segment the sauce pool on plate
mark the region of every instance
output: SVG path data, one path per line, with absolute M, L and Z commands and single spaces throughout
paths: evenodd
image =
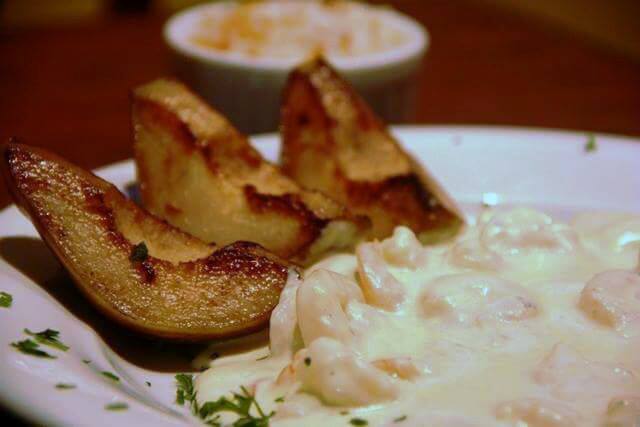
M 347 425 L 394 426 L 636 426 L 640 415 L 640 279 L 637 262 L 640 245 L 640 215 L 595 213 L 577 215 L 568 225 L 532 209 L 486 210 L 457 240 L 435 247 L 423 247 L 408 228 L 398 227 L 388 240 L 361 244 L 354 254 L 335 255 L 308 269 L 302 279 L 290 279 L 271 318 L 270 347 L 217 359 L 195 381 L 198 404 L 219 399 L 244 387 L 257 401 L 274 426 L 316 426 Z M 235 415 L 223 413 L 221 421 L 233 422 Z

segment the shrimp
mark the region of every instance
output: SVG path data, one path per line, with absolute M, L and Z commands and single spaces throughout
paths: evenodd
M 331 271 L 350 277 L 355 277 L 357 266 L 357 261 L 354 254 L 335 254 L 316 263 L 305 271 L 304 275 L 308 276 L 316 270 L 322 269 Z
M 609 403 L 604 417 L 604 421 L 603 425 L 607 427 L 620 427 L 624 426 L 633 427 L 640 427 L 640 396 L 620 396 L 612 399 Z
M 328 405 L 337 406 L 361 406 L 395 399 L 399 392 L 399 387 L 395 379 L 360 358 L 357 354 L 342 343 L 332 338 L 322 337 L 312 342 L 307 349 L 300 350 L 294 361 L 293 369 L 297 378 L 301 383 L 301 390 L 316 395 Z
M 533 377 L 537 383 L 548 388 L 554 396 L 562 400 L 571 401 L 591 401 L 591 407 L 604 406 L 612 394 L 627 391 L 639 390 L 640 383 L 635 377 L 632 372 L 622 367 L 600 362 L 595 362 L 585 359 L 565 344 L 556 344 L 549 355 L 544 359 L 534 372 Z
M 292 361 L 283 368 L 276 379 L 275 384 L 278 386 L 291 386 L 297 383 L 297 370 L 300 365 L 300 361 L 303 360 L 306 350 L 304 351 L 301 350 L 296 352 L 293 356 Z
M 380 243 L 375 242 L 360 244 L 356 250 L 356 254 L 358 262 L 358 274 L 363 294 L 367 303 L 380 308 L 391 311 L 396 310 L 405 298 L 405 291 L 401 283 L 389 272 L 384 259 Z
M 522 425 L 530 427 L 572 427 L 580 425 L 578 414 L 570 408 L 557 402 L 546 399 L 529 398 L 501 403 L 496 407 L 495 414 L 497 419 L 511 422 L 515 425 Z
M 504 262 L 502 258 L 497 254 L 485 248 L 475 239 L 467 239 L 456 244 L 452 249 L 450 255 L 450 262 L 455 265 L 466 268 L 490 271 L 495 271 L 502 267 Z
M 587 212 L 578 215 L 572 220 L 572 224 L 584 242 L 593 250 L 605 259 L 610 268 L 629 268 L 634 264 L 640 248 L 640 218 L 637 214 L 619 213 Z
M 394 357 L 396 358 L 379 359 L 372 362 L 372 365 L 396 378 L 399 378 L 405 380 L 412 380 L 422 375 L 425 371 L 429 371 L 428 366 L 422 366 L 410 357 Z
M 498 254 L 513 255 L 524 252 L 547 251 L 559 253 L 572 252 L 580 243 L 576 232 L 565 224 L 554 223 L 551 217 L 540 212 L 524 208 L 518 208 L 507 212 L 499 213 L 492 217 L 483 229 L 480 236 L 480 240 L 483 246 Z
M 394 230 L 393 235 L 379 244 L 385 259 L 395 266 L 406 268 L 414 270 L 419 268 L 425 266 L 427 260 L 426 255 L 426 251 L 411 229 L 404 226 L 397 226 Z
M 636 272 L 621 270 L 611 270 L 596 275 L 588 282 L 581 293 L 579 307 L 588 317 L 601 324 L 626 335 L 635 332 L 640 332 L 640 275 Z
M 467 273 L 444 276 L 429 283 L 426 290 L 422 295 L 420 301 L 423 314 L 427 317 L 440 316 L 453 317 L 459 322 L 465 324 L 477 324 L 489 320 L 496 320 L 508 322 L 523 320 L 537 315 L 538 307 L 534 300 L 528 296 L 525 289 L 514 283 L 492 275 Z
M 279 302 L 271 314 L 269 334 L 271 355 L 277 357 L 283 355 L 290 357 L 299 345 L 296 338 L 297 325 L 296 304 L 296 295 L 302 282 L 298 274 L 289 274 L 288 280 L 280 296 Z
M 316 339 L 322 337 L 330 337 L 344 343 L 350 342 L 353 336 L 349 323 L 349 318 L 345 310 L 348 304 L 352 301 L 364 302 L 364 297 L 357 284 L 345 276 L 326 270 L 316 270 L 307 276 L 298 289 L 296 297 L 296 309 L 299 328 L 304 343 L 307 347 Z

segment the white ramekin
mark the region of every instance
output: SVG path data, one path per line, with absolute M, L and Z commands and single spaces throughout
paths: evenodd
M 235 57 L 196 45 L 189 40 L 205 11 L 210 14 L 217 8 L 225 7 L 226 1 L 200 5 L 187 9 L 170 18 L 164 26 L 164 37 L 173 53 L 175 75 L 186 83 L 224 114 L 241 130 L 248 133 L 275 131 L 278 125 L 281 95 L 288 73 L 297 65 L 294 61 L 270 58 L 247 58 Z M 327 58 L 336 68 L 372 106 L 376 112 L 389 122 L 405 122 L 411 119 L 417 99 L 416 79 L 414 75 L 421 63 L 429 42 L 428 32 L 418 22 L 389 8 L 383 11 L 385 24 L 398 26 L 409 34 L 409 41 L 394 49 L 381 53 L 353 58 Z

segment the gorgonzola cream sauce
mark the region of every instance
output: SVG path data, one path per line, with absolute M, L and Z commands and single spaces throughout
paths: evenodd
M 198 402 L 213 400 L 246 386 L 266 411 L 275 411 L 271 426 L 348 426 L 353 419 L 365 420 L 369 426 L 640 426 L 640 277 L 637 264 L 640 245 L 640 215 L 594 213 L 578 215 L 570 224 L 559 223 L 539 211 L 521 208 L 507 211 L 485 211 L 456 241 L 437 247 L 423 247 L 409 229 L 399 226 L 388 240 L 361 244 L 353 255 L 337 255 L 324 260 L 306 271 L 303 279 L 289 281 L 271 318 L 270 348 L 217 359 L 196 380 Z

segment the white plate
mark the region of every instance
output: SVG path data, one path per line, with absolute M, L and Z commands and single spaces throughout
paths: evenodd
M 34 422 L 47 425 L 82 426 L 132 425 L 161 427 L 195 423 L 185 410 L 174 403 L 175 392 L 173 373 L 147 369 L 124 359 L 105 342 L 123 332 L 93 312 L 61 271 L 59 266 L 42 243 L 30 223 L 13 205 L 0 213 L 0 290 L 13 294 L 13 306 L 9 309 L 0 308 L 0 401 L 5 406 Z M 581 133 L 490 127 L 398 127 L 394 131 L 406 147 L 424 162 L 468 212 L 479 206 L 483 196 L 501 203 L 532 205 L 558 215 L 566 215 L 577 211 L 597 209 L 640 212 L 640 141 L 597 134 L 597 151 L 585 152 L 588 135 Z M 22 354 L 11 347 L 9 343 L 24 339 L 23 327 L 38 331 L 47 328 L 60 330 L 62 341 L 71 346 L 69 352 L 50 351 L 58 356 L 56 360 L 41 359 Z M 134 179 L 134 166 L 131 160 L 100 169 L 98 174 L 122 188 Z M 255 145 L 268 159 L 277 159 L 278 143 L 275 135 L 254 138 Z M 171 350 L 129 338 L 136 346 L 126 348 L 144 352 L 154 359 Z M 125 411 L 106 411 L 103 406 L 112 402 L 126 402 L 130 408 Z M 122 379 L 117 383 L 101 376 L 100 371 L 111 371 Z M 76 383 L 77 389 L 57 390 L 55 383 Z M 85 319 L 93 319 L 100 336 L 86 323 Z

